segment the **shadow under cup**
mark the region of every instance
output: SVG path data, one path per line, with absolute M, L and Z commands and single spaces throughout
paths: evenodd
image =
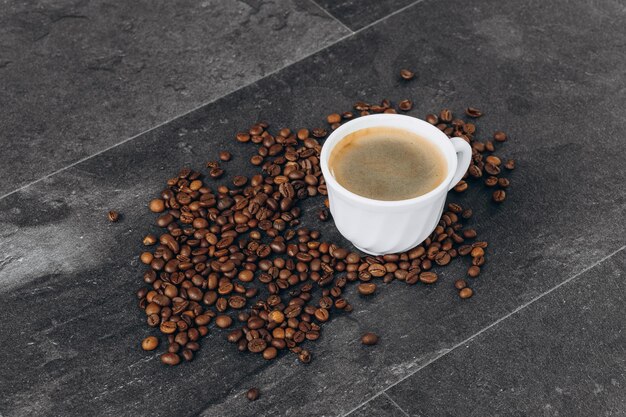
M 436 127 L 426 122 L 409 116 L 394 114 L 377 114 L 362 117 L 347 122 L 331 133 L 322 148 L 320 165 L 326 182 L 331 212 L 336 226 L 341 234 L 363 252 L 377 255 L 381 254 L 403 252 L 419 244 L 429 236 L 437 225 L 443 212 L 447 193 L 462 177 L 469 166 L 471 155 L 471 146 L 461 138 L 449 138 Z M 356 131 L 375 127 L 385 127 L 409 131 L 427 140 L 441 151 L 447 165 L 447 174 L 444 180 L 432 190 L 420 196 L 405 200 L 389 201 L 376 200 L 357 195 L 339 184 L 330 171 L 328 164 L 331 153 L 335 146 L 348 135 Z

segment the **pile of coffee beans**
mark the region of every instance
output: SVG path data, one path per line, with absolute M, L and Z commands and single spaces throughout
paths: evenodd
M 329 130 L 323 128 L 292 130 L 286 127 L 271 133 L 268 123 L 260 122 L 235 135 L 237 142 L 256 144 L 256 154 L 250 158 L 251 164 L 262 169 L 255 176 L 232 175 L 231 186 L 211 184 L 227 172 L 222 165 L 233 157 L 229 152 L 220 152 L 218 161 L 207 162 L 208 175 L 186 168 L 170 179 L 158 197 L 149 202 L 148 208 L 157 215 L 156 225 L 163 229 L 159 236 L 148 234 L 142 239 L 146 249 L 139 258 L 148 268 L 142 277 L 146 285 L 137 291 L 140 307 L 145 313 L 148 326 L 158 329 L 167 342 L 166 351 L 160 357 L 163 364 L 172 365 L 191 360 L 200 348 L 199 340 L 208 334 L 210 326 L 229 330 L 225 337 L 241 351 L 258 354 L 268 361 L 273 359 L 288 349 L 303 363 L 311 362 L 312 353 L 302 346 L 304 342 L 319 339 L 322 325 L 334 314 L 352 311 L 352 306 L 343 294 L 350 283 L 357 282 L 357 291 L 365 297 L 372 296 L 381 285 L 397 280 L 409 285 L 432 285 L 440 278 L 432 267 L 449 265 L 456 257 L 470 257 L 469 277 L 477 278 L 485 261 L 487 242 L 478 240 L 476 231 L 463 225 L 473 212 L 455 203 L 449 204 L 435 230 L 424 242 L 407 252 L 380 256 L 366 256 L 323 240 L 320 232 L 300 226 L 300 200 L 325 197 L 327 193 L 319 162 L 321 145 Z M 465 138 L 474 148 L 473 162 L 467 177 L 480 178 L 484 170 L 501 187 L 500 167 L 514 167 L 512 160 L 504 163 L 492 154 L 493 142 L 482 143 L 474 139 L 475 125 L 452 118 L 450 110 L 442 110 L 438 116 L 430 115 L 426 118 L 447 134 Z M 356 102 L 353 111 L 332 114 L 326 117 L 331 129 L 352 118 L 372 113 L 396 112 L 387 99 L 378 105 Z M 453 284 L 464 300 L 474 294 L 464 279 Z M 140 344 L 145 351 L 157 349 L 160 340 L 150 335 Z M 375 344 L 379 338 L 373 334 L 366 334 L 361 342 L 368 345 Z M 480 110 L 468 108 L 467 113 L 472 119 L 481 115 Z M 411 109 L 412 102 L 399 101 L 400 110 Z M 319 213 L 320 221 L 330 218 L 325 206 Z M 460 192 L 468 188 L 465 179 L 454 188 Z M 493 136 L 496 141 L 506 140 L 506 135 L 500 132 Z

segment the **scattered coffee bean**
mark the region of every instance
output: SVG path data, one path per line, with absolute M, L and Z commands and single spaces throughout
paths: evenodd
M 400 75 L 402 79 L 406 80 L 410 80 L 414 78 L 415 76 L 414 72 L 411 71 L 407 69 L 403 69 L 400 71 Z
M 461 290 L 466 287 L 467 287 L 467 283 L 465 280 L 461 279 L 455 281 L 454 285 L 457 290 Z
M 149 234 L 144 237 L 143 241 L 142 241 L 145 246 L 151 246 L 157 243 L 158 240 L 157 240 L 156 236 L 152 234 Z
M 509 170 L 513 170 L 515 167 L 515 160 L 511 159 L 509 159 L 505 162 L 504 167 Z
M 109 211 L 107 217 L 110 222 L 117 222 L 119 219 L 119 213 L 116 211 Z
M 483 114 L 479 109 L 472 107 L 467 107 L 465 111 L 465 114 L 470 117 L 475 118 L 481 117 Z
M 493 194 L 493 200 L 497 203 L 502 203 L 506 198 L 506 194 L 504 190 L 495 190 Z
M 161 199 L 154 199 L 149 202 L 149 210 L 155 213 L 160 213 L 162 212 L 166 209 L 164 201 Z
M 143 350 L 147 351 L 151 351 L 157 348 L 159 341 L 156 337 L 152 336 L 149 336 L 144 339 L 143 340 L 141 344 Z
M 161 362 L 164 364 L 172 366 L 177 365 L 180 363 L 180 357 L 175 353 L 168 352 L 161 355 L 160 358 Z
M 498 142 L 503 142 L 507 140 L 507 136 L 504 132 L 500 131 L 496 131 L 494 134 L 493 138 Z
M 369 283 L 363 283 L 359 284 L 357 288 L 359 293 L 362 295 L 369 295 L 373 294 L 376 290 L 377 287 L 375 283 L 367 282 Z
M 221 151 L 219 155 L 220 160 L 226 162 L 231 160 L 232 159 L 232 155 L 230 152 L 226 151 Z
M 310 352 L 308 350 L 304 349 L 299 353 L 298 358 L 300 361 L 301 362 L 305 364 L 310 363 L 312 356 Z
M 374 345 L 378 343 L 379 338 L 376 334 L 371 332 L 367 332 L 362 335 L 361 340 L 362 344 L 369 346 Z
M 434 284 L 438 279 L 438 277 L 436 273 L 432 272 L 428 271 L 430 272 L 424 272 L 420 273 L 419 278 L 419 279 L 422 283 L 429 284 Z
M 410 111 L 413 107 L 413 105 L 412 101 L 406 99 L 401 101 L 398 104 L 399 109 L 406 112 L 406 111 Z
M 468 274 L 470 277 L 475 278 L 479 276 L 480 272 L 480 268 L 479 266 L 471 265 L 468 270 Z
M 327 121 L 329 124 L 333 124 L 338 123 L 341 121 L 341 115 L 337 113 L 334 113 L 327 116 Z
M 215 324 L 220 328 L 225 328 L 229 327 L 232 323 L 232 319 L 229 316 L 225 315 L 219 315 L 221 316 L 217 316 L 215 320 Z
M 459 294 L 460 298 L 465 299 L 472 297 L 473 293 L 473 290 L 467 286 L 459 291 Z
M 250 388 L 246 393 L 246 398 L 250 401 L 254 401 L 258 399 L 260 394 L 259 390 L 256 388 Z

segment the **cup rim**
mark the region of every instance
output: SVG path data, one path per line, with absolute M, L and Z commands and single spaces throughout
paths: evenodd
M 356 202 L 372 206 L 385 207 L 401 207 L 429 201 L 446 191 L 455 173 L 458 162 L 455 150 L 447 135 L 431 124 L 425 121 L 412 116 L 397 114 L 375 114 L 360 117 L 346 122 L 332 132 L 323 144 L 320 156 L 320 164 L 326 184 Z M 333 148 L 348 134 L 362 129 L 356 126 L 363 123 L 364 118 L 370 121 L 381 121 L 376 127 L 385 126 L 408 130 L 407 127 L 394 125 L 393 120 L 418 124 L 430 131 L 426 139 L 439 147 L 444 154 L 448 167 L 448 172 L 446 177 L 439 185 L 429 192 L 410 199 L 386 201 L 368 198 L 349 191 L 338 182 L 330 172 L 327 163 Z M 431 136 L 438 137 L 431 140 Z

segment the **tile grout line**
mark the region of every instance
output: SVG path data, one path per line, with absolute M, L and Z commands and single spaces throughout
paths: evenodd
M 335 16 L 332 14 L 325 8 L 318 4 L 316 0 L 308 0 L 313 4 L 329 17 L 333 20 L 338 23 L 344 28 L 350 32 L 350 34 L 354 34 L 356 32 L 351 29 L 344 23 Z
M 626 249 L 626 244 L 570 277 L 555 286 L 526 302 L 482 329 L 452 347 L 441 354 L 428 361 L 400 379 L 386 387 L 346 413 L 341 416 L 348 416 L 359 408 L 381 395 L 385 395 L 390 398 L 386 391 L 402 382 L 428 366 L 438 360 L 452 352 L 458 348 L 470 342 L 478 336 L 496 326 L 500 323 L 544 297 L 550 294 L 561 287 L 604 262 L 618 253 Z
M 383 392 L 383 395 L 397 408 L 407 417 L 410 417 L 408 413 L 401 407 L 385 392 Z
M 172 117 L 152 127 L 142 131 L 119 142 L 78 160 L 19 187 L 0 196 L 1 200 L 49 178 L 108 151 L 113 149 L 176 120 L 186 116 L 204 107 L 243 89 L 275 74 L 310 57 L 335 45 L 344 40 L 354 36 L 375 25 L 424 1 L 425 0 L 417 0 L 355 31 L 351 31 L 347 34 L 330 43 L 315 50 L 290 63 L 278 68 L 251 82 L 196 106 L 189 110 Z

